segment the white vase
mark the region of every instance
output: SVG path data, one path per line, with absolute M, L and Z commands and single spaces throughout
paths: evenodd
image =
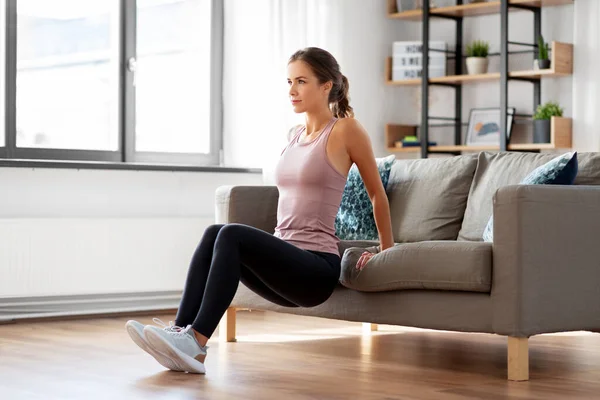
M 483 74 L 487 73 L 488 65 L 488 61 L 489 61 L 487 57 L 469 57 L 466 59 L 466 63 L 468 74 Z

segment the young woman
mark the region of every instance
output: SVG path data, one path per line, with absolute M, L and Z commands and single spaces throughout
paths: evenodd
M 192 258 L 182 298 L 174 324 L 160 327 L 129 321 L 125 327 L 136 344 L 168 369 L 197 373 L 205 373 L 206 344 L 235 295 L 239 282 L 271 302 L 288 307 L 313 307 L 325 302 L 331 295 L 339 280 L 341 259 L 334 224 L 350 167 L 356 163 L 372 203 L 382 251 L 393 246 L 393 240 L 388 200 L 380 178 L 368 134 L 353 116 L 348 97 L 348 80 L 340 71 L 338 63 L 330 53 L 322 49 L 311 47 L 295 52 L 288 62 L 289 98 L 295 113 L 305 113 L 305 124 L 294 129 L 292 138 L 282 153 L 276 169 L 276 182 L 279 192 L 277 226 L 273 235 L 255 228 L 241 224 L 213 225 L 206 230 Z M 373 254 L 365 251 L 355 267 L 362 269 Z

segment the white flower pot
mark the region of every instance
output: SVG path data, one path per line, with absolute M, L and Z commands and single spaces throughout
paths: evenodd
M 483 74 L 487 73 L 488 67 L 488 61 L 489 61 L 487 57 L 469 57 L 466 59 L 466 63 L 468 74 Z

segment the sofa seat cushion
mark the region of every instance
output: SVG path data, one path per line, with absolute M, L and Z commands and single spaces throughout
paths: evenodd
M 346 250 L 350 248 L 358 248 L 365 249 L 369 251 L 374 253 L 376 252 L 376 248 L 379 244 L 379 241 L 371 240 L 340 240 L 338 246 L 339 254 L 343 255 Z
M 455 291 L 490 292 L 491 288 L 492 264 L 492 244 L 484 242 L 446 241 L 425 241 L 421 242 L 397 244 L 392 248 L 374 255 L 360 272 L 356 268 L 356 264 L 364 249 L 357 247 L 347 249 L 343 255 L 340 281 L 342 285 L 348 288 L 360 291 L 373 292 L 413 289 L 448 290 Z

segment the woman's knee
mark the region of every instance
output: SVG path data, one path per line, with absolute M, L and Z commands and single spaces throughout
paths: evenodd
M 211 225 L 207 228 L 206 229 L 204 233 L 204 237 L 208 239 L 209 238 L 213 240 L 214 241 L 223 227 L 226 225 L 222 224 L 214 224 L 212 225 Z
M 232 240 L 237 240 L 244 229 L 244 225 L 235 223 L 230 223 L 222 226 L 217 235 L 217 241 L 226 241 L 230 242 Z

